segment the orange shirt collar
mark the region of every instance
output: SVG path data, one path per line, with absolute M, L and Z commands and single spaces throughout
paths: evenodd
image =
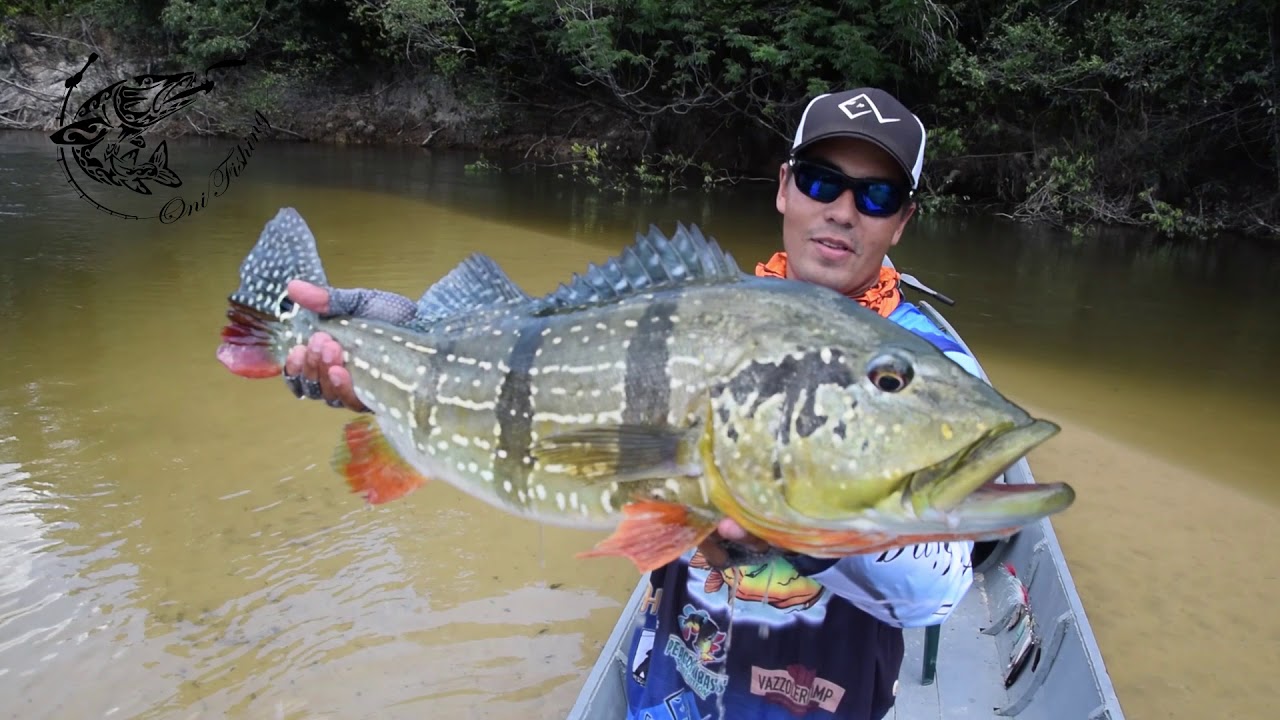
M 901 304 L 902 297 L 899 288 L 900 274 L 892 267 L 882 266 L 876 283 L 862 293 L 846 296 L 886 318 Z M 786 278 L 787 260 L 786 252 L 775 252 L 767 263 L 756 263 L 755 276 L 766 277 Z

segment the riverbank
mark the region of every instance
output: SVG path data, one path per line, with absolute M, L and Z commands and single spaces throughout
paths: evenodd
M 598 69 L 582 55 L 529 43 L 528 58 L 443 66 L 438 55 L 388 58 L 388 50 L 367 47 L 386 38 L 376 33 L 362 38 L 363 45 L 309 56 L 300 49 L 321 40 L 264 44 L 246 66 L 211 71 L 212 89 L 194 105 L 155 124 L 148 133 L 156 137 L 240 137 L 258 112 L 271 119 L 276 139 L 337 144 L 373 144 L 476 152 L 478 168 L 511 171 L 536 166 L 563 168 L 564 176 L 608 191 L 664 190 L 773 180 L 791 128 L 811 91 L 798 92 L 797 79 L 758 69 L 760 82 L 779 86 L 757 97 L 752 90 L 717 88 L 700 78 L 698 97 L 640 98 L 649 81 L 629 90 L 620 71 Z M 1140 228 L 1172 237 L 1229 240 L 1234 233 L 1273 241 L 1280 237 L 1280 212 L 1275 188 L 1245 179 L 1232 169 L 1227 180 L 1217 176 L 1237 166 L 1224 156 L 1183 166 L 1197 177 L 1165 178 L 1171 164 L 1153 161 L 1149 173 L 1107 149 L 1108 141 L 1070 138 L 1076 119 L 1061 128 L 1039 128 L 1029 137 L 1022 121 L 994 119 L 1012 108 L 1006 100 L 956 102 L 925 88 L 897 88 L 897 80 L 888 84 L 919 109 L 930 125 L 929 161 L 919 196 L 922 212 L 943 215 L 997 215 L 1055 225 L 1082 236 L 1108 224 Z M 205 38 L 167 14 L 182 3 L 166 3 L 161 30 L 144 10 L 87 0 L 56 20 L 0 18 L 0 37 L 7 39 L 0 57 L 0 127 L 51 132 L 59 126 L 67 79 L 85 70 L 66 110 L 73 113 L 94 91 L 141 73 L 205 72 L 200 63 L 180 57 L 225 58 L 265 41 L 253 33 Z M 92 24 L 78 13 L 121 13 L 117 26 Z M 1134 150 L 1123 131 L 1113 127 L 1115 147 Z M 990 127 L 979 131 L 968 115 L 991 115 Z M 662 92 L 677 92 L 688 80 L 670 80 Z M 183 47 L 187 55 L 152 49 Z M 1109 171 L 1107 163 L 1119 163 L 1124 173 Z M 452 48 L 465 56 L 476 48 Z M 826 87 L 817 77 L 807 87 Z M 535 22 L 522 15 L 510 23 Z M 654 51 L 669 61 L 670 50 Z M 547 62 L 541 74 L 530 67 Z

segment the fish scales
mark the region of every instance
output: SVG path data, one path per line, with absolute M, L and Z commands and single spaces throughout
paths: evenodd
M 282 210 L 244 261 L 218 357 L 231 371 L 250 378 L 276 375 L 286 348 L 319 330 L 340 342 L 356 394 L 374 415 L 349 423 L 341 469 L 375 503 L 401 496 L 426 478 L 443 480 L 504 510 L 553 524 L 616 530 L 595 554 L 624 554 L 648 570 L 693 545 L 725 515 L 779 547 L 826 558 L 935 540 L 1007 536 L 1021 525 L 1069 506 L 1075 493 L 1063 484 L 1010 491 L 989 486 L 989 479 L 1058 430 L 1054 424 L 1032 418 L 921 338 L 830 291 L 809 284 L 746 276 L 712 243 L 682 227 L 670 240 L 654 229 L 601 268 L 596 266 L 544 297 L 528 297 L 488 258 L 473 255 L 428 289 L 418 303 L 418 318 L 400 325 L 350 318 L 322 318 L 291 305 L 283 288 L 293 277 L 327 285 L 311 234 L 296 213 Z
M 346 321 L 335 328 L 325 327 L 346 350 L 346 359 L 361 401 L 374 410 L 397 451 L 476 489 L 478 494 L 546 521 L 567 510 L 603 525 L 614 521 L 623 493 L 616 482 L 585 484 L 580 477 L 539 462 L 529 454 L 534 441 L 552 434 L 616 424 L 693 426 L 700 418 L 697 409 L 709 383 L 708 374 L 729 371 L 706 359 L 709 353 L 731 363 L 733 355 L 704 346 L 703 340 L 714 335 L 696 329 L 706 318 L 689 310 L 682 311 L 689 331 L 679 336 L 673 334 L 681 315 L 680 290 L 672 290 L 661 299 L 647 295 L 632 302 L 566 315 L 527 318 L 509 312 L 479 316 L 437 333 L 393 331 L 368 322 Z M 629 492 L 660 498 L 675 496 L 667 477 L 628 487 Z M 622 463 L 635 450 L 622 443 Z M 397 375 L 397 368 L 414 368 L 407 378 Z

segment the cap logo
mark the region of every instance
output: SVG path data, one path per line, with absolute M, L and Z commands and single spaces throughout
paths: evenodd
M 838 108 L 851 120 L 873 112 L 878 123 L 883 124 L 891 122 L 898 122 L 902 118 L 887 118 L 883 116 L 876 105 L 864 92 L 838 105 Z

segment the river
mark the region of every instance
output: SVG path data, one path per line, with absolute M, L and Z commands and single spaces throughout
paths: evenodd
M 239 262 L 278 207 L 296 206 L 316 232 L 331 282 L 417 294 L 473 250 L 488 252 L 529 292 L 546 292 L 590 261 L 604 260 L 649 223 L 697 222 L 749 268 L 779 244 L 772 186 L 757 183 L 709 192 L 609 195 L 543 174 L 468 172 L 462 155 L 398 148 L 260 144 L 227 192 L 175 224 L 112 218 L 79 199 L 39 134 L 9 133 L 0 140 L 0 718 L 172 718 L 563 717 L 637 576 L 625 560 L 574 560 L 601 536 L 514 520 L 439 482 L 396 504 L 371 509 L 349 493 L 327 465 L 349 413 L 291 401 L 279 379 L 252 382 L 229 375 L 212 356 Z M 1079 502 L 1053 521 L 1127 715 L 1138 718 L 1271 717 L 1274 673 L 1280 666 L 1280 483 L 1275 468 L 1280 456 L 1280 298 L 1280 253 L 1238 242 L 1183 248 L 1112 230 L 1077 240 L 1057 231 L 997 220 L 920 217 L 892 254 L 896 263 L 960 302 L 945 310 L 1005 394 L 1064 425 L 1064 433 L 1030 456 L 1038 480 L 1073 482 Z M 199 187 L 230 141 L 170 141 L 170 153 Z

